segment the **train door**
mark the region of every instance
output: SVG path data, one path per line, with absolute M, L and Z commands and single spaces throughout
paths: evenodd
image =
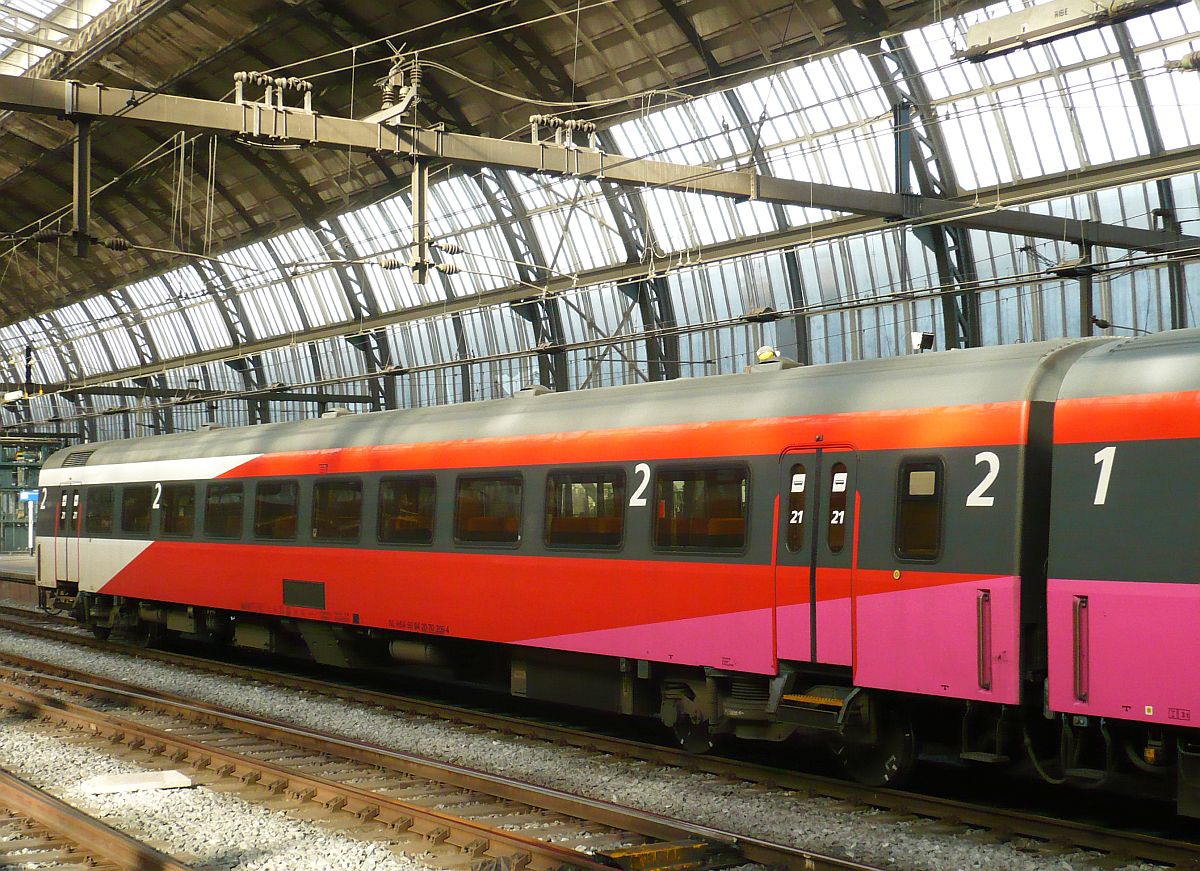
M 777 655 L 779 659 L 851 665 L 851 589 L 855 543 L 856 454 L 845 447 L 799 448 L 785 453 L 781 460 L 776 582 Z
M 81 489 L 68 485 L 61 490 L 55 524 L 55 578 L 56 582 L 79 583 L 80 537 L 82 518 Z
M 43 487 L 40 491 L 40 499 L 36 515 L 36 533 L 35 552 L 36 582 L 39 587 L 55 587 L 55 566 L 56 532 L 58 520 L 58 491 Z

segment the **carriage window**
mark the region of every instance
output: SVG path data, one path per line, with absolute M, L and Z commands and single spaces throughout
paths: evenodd
M 546 511 L 544 531 L 546 545 L 551 546 L 616 547 L 621 544 L 623 531 L 623 510 L 625 502 L 625 473 L 619 470 L 606 470 L 550 473 L 547 480 Z
M 514 543 L 519 542 L 523 483 L 519 476 L 495 476 L 491 477 L 462 477 L 457 480 L 454 530 L 456 540 L 469 543 Z
M 240 538 L 242 530 L 243 506 L 243 485 L 239 483 L 208 484 L 206 495 L 204 529 L 205 535 L 217 538 Z
M 377 533 L 380 541 L 389 543 L 432 544 L 436 487 L 433 477 L 384 479 L 380 483 Z
M 845 464 L 839 462 L 834 464 L 831 470 L 830 487 L 830 499 L 829 520 L 827 538 L 828 547 L 832 553 L 840 553 L 844 547 L 846 535 L 846 510 L 848 495 L 848 472 Z
M 314 539 L 344 541 L 358 540 L 360 530 L 362 507 L 362 481 L 353 479 L 338 480 L 323 480 L 315 482 L 313 490 L 313 523 L 312 534 Z
M 654 544 L 660 548 L 701 548 L 709 550 L 739 550 L 745 545 L 748 496 L 748 478 L 746 469 L 736 468 L 657 472 L 655 484 L 656 514 Z
M 895 552 L 900 559 L 935 560 L 941 553 L 943 467 L 939 460 L 905 461 L 901 464 L 895 537 Z
M 807 492 L 806 494 L 807 480 L 806 467 L 802 464 L 797 464 L 792 466 L 789 479 L 789 494 L 787 506 L 788 511 L 786 544 L 789 551 L 794 552 L 801 550 L 804 546 L 804 529 Z
M 258 538 L 277 540 L 290 540 L 295 538 L 297 529 L 298 503 L 298 483 L 291 481 L 270 481 L 257 483 L 255 491 L 254 520 L 254 535 Z
M 161 527 L 163 535 L 182 536 L 192 536 L 194 528 L 195 507 L 195 487 L 189 484 L 168 484 L 162 486 L 161 503 Z
M 111 534 L 113 530 L 114 512 L 114 490 L 112 486 L 92 487 L 87 491 L 85 506 L 85 531 L 92 535 L 99 534 L 104 535 Z
M 153 486 L 147 485 L 126 486 L 122 491 L 121 514 L 121 526 L 123 531 L 127 532 L 144 534 L 149 532 L 151 512 L 153 501 Z

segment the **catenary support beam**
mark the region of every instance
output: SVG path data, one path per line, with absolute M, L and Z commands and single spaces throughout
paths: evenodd
M 427 158 L 459 164 L 495 166 L 559 176 L 578 176 L 644 187 L 661 188 L 926 223 L 952 221 L 964 227 L 1119 248 L 1160 251 L 1200 245 L 1200 238 L 1090 221 L 1079 221 L 940 198 L 908 198 L 897 194 L 765 176 L 755 171 L 686 166 L 660 161 L 623 157 L 586 149 L 405 127 L 390 128 L 371 122 L 328 116 L 258 103 L 230 103 L 29 77 L 0 76 L 0 108 L 46 114 L 61 114 L 199 129 L 280 144 L 316 145 L 385 152 L 407 159 Z

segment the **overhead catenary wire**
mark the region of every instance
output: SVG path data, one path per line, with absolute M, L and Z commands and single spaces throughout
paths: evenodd
M 407 365 L 395 364 L 375 373 L 360 373 L 333 376 L 282 385 L 291 391 L 368 381 L 376 377 L 406 376 L 469 365 L 482 365 L 538 355 L 544 349 L 529 347 L 502 352 L 475 355 L 470 358 Z M 733 327 L 747 328 L 751 326 L 744 316 L 732 316 L 670 327 L 662 327 L 624 335 L 565 342 L 558 347 L 565 351 L 584 351 L 611 345 L 638 342 L 647 338 L 703 332 Z M 276 387 L 260 386 L 237 390 L 221 391 L 218 396 L 207 393 L 191 398 L 179 398 L 115 409 L 135 413 L 149 412 L 182 405 L 246 399 L 272 392 Z M 897 302 L 911 301 L 915 294 L 905 292 L 892 301 L 858 300 L 844 303 L 804 306 L 778 312 L 779 316 L 831 314 L 859 310 Z M 60 418 L 59 422 L 98 418 L 114 411 L 110 408 Z M 953 288 L 938 288 L 919 294 L 922 299 L 934 299 L 947 293 L 958 292 Z M 65 386 L 46 397 L 75 393 L 88 388 Z M 1039 283 L 1059 283 L 1061 279 L 1039 273 L 1031 273 Z M 900 320 L 875 323 L 874 330 L 898 326 Z M 715 362 L 738 359 L 734 355 L 728 354 L 715 357 Z M 712 363 L 713 358 L 700 361 L 680 361 L 695 365 Z M 1000 306 L 1004 302 L 999 297 L 983 304 Z M 29 424 L 23 422 L 1 426 L 4 430 Z M 1199 249 L 1192 256 L 1200 257 Z M 847 332 L 831 336 L 844 336 Z
M 866 298 L 843 301 L 784 307 L 775 312 L 775 319 L 796 315 L 812 316 L 879 308 L 897 304 L 936 299 L 946 295 L 968 291 L 976 293 L 1028 285 L 1063 284 L 1065 279 L 1040 271 L 1035 271 L 974 282 L 970 286 L 938 284 L 918 290 L 902 290 Z M 700 331 L 706 327 L 729 326 L 744 326 L 748 323 L 745 315 L 735 315 L 718 322 L 698 322 L 668 328 L 648 329 L 627 337 L 609 337 L 598 341 L 600 345 L 615 340 L 634 341 L 650 337 Z M 1200 248 L 1181 253 L 1192 263 L 1200 258 Z M 1161 268 L 1166 264 L 1156 261 L 1148 261 L 1146 268 Z M 364 372 L 347 378 L 358 379 L 371 377 Z M 1125 270 L 1129 264 L 1114 264 L 1113 269 Z M 369 326 L 363 329 L 370 332 L 383 327 Z M 169 361 L 164 364 L 162 371 L 167 372 L 171 365 Z M 459 296 L 458 301 L 469 301 L 470 297 Z M 228 359 L 237 359 L 242 354 L 234 353 Z M 534 290 L 538 289 L 536 285 L 529 285 Z M 1106 269 L 1102 268 L 1097 271 L 1103 273 Z
M 802 157 L 819 152 L 821 148 L 820 140 L 832 136 L 839 136 L 839 146 L 870 141 L 891 135 L 891 129 L 879 129 L 845 137 L 842 132 L 873 125 L 887 117 L 887 112 L 882 114 L 861 119 L 846 126 L 840 131 L 836 129 L 813 134 L 804 139 L 812 143 L 806 150 L 799 151 L 789 148 L 790 143 L 783 142 L 767 146 L 769 156 L 775 160 L 792 156 Z M 711 134 L 704 134 L 691 139 L 659 146 L 642 156 L 649 157 L 662 156 L 694 144 L 706 141 L 711 138 Z M 955 116 L 961 119 L 1003 108 L 1008 105 L 1005 101 L 998 101 L 986 107 L 976 107 L 975 112 L 959 113 Z M 1090 88 L 1108 81 L 1118 82 L 1126 77 L 1122 74 L 1114 74 L 1106 80 L 1091 80 L 1078 86 Z M 724 162 L 735 163 L 745 160 L 749 153 L 749 149 L 729 156 Z M 1022 97 L 1013 100 L 1012 105 L 1022 105 L 1029 101 Z M 1061 96 L 1071 92 L 1065 86 L 1055 93 Z M 65 215 L 70 206 L 64 206 L 56 214 Z M 147 155 L 140 165 L 153 160 L 152 155 Z M 454 217 L 453 212 L 446 217 Z M 782 115 L 769 119 L 774 120 Z
M 859 95 L 877 90 L 878 84 L 874 83 L 856 91 L 840 94 L 835 97 L 828 98 L 832 102 L 840 102 L 851 96 Z M 1098 80 L 1090 79 L 1086 82 L 1081 82 L 1079 87 L 1088 87 L 1093 90 L 1096 86 L 1104 84 L 1106 80 Z M 885 116 L 883 114 L 872 118 L 863 119 L 853 126 L 866 126 L 879 120 Z M 809 56 L 811 58 L 835 52 L 841 52 L 846 50 L 846 47 L 839 47 L 835 49 L 831 49 Z M 868 139 L 879 136 L 888 135 L 889 131 L 881 130 L 867 136 Z M 1107 80 L 1116 81 L 1124 79 L 1124 75 L 1120 73 L 1115 73 Z M 923 72 L 927 75 L 940 69 L 943 67 L 936 67 L 932 70 L 927 70 Z M 1115 53 L 1111 53 L 1105 58 L 1110 60 L 1119 56 Z M 785 62 L 793 65 L 803 63 L 799 60 L 793 60 Z M 64 206 L 58 213 L 65 214 L 70 206 Z M 986 110 L 985 107 L 977 107 L 978 113 L 982 114 Z M 1049 72 L 1042 72 L 1038 74 L 1044 77 L 1049 77 Z M 1016 102 L 1021 103 L 1026 102 L 1024 97 L 1020 97 Z M 1063 93 L 1067 93 L 1067 89 L 1064 85 L 1059 91 Z M 1156 43 L 1142 48 L 1152 48 L 1160 44 Z M 1088 65 L 1092 66 L 1106 59 L 1099 61 L 1093 61 Z M 860 44 L 868 44 L 875 40 L 867 40 Z M 967 117 L 966 113 L 960 113 L 958 117 Z M 1146 75 L 1155 74 L 1153 71 L 1146 71 Z M 815 106 L 823 105 L 823 101 L 818 101 Z M 658 150 L 663 152 L 668 151 L 670 147 Z M 763 68 L 775 65 L 773 64 L 764 64 Z M 1164 70 L 1157 70 L 1158 75 L 1166 71 Z M 675 147 L 683 147 L 684 143 L 680 143 Z M 1160 43 L 1165 45 L 1168 41 L 1164 40 Z M 833 135 L 830 133 L 826 133 L 821 135 Z M 652 153 L 644 156 L 654 156 Z M 626 99 L 633 98 L 631 96 Z
M 260 284 L 243 287 L 235 289 L 231 287 L 231 292 L 247 293 L 259 288 L 278 285 L 282 279 L 277 277 L 273 277 Z M 918 221 L 914 220 L 906 222 L 897 222 L 893 224 L 893 228 L 904 226 L 913 229 L 935 221 Z M 205 304 L 206 293 L 199 292 L 194 295 L 193 305 L 200 305 Z M 516 280 L 517 276 L 507 276 L 510 281 Z M 172 311 L 180 311 L 186 306 L 180 306 Z M 1001 208 L 1003 205 L 997 205 L 992 208 Z

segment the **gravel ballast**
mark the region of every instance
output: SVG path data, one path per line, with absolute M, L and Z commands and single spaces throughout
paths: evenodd
M 11 652 L 329 732 L 549 786 L 598 799 L 624 804 L 743 834 L 891 868 L 942 871 L 950 869 L 990 869 L 994 871 L 1081 871 L 1100 867 L 1097 855 L 1077 853 L 1051 857 L 1034 852 L 1019 841 L 995 844 L 977 843 L 961 835 L 923 831 L 918 824 L 882 820 L 870 811 L 850 813 L 830 799 L 800 798 L 786 791 L 720 780 L 715 776 L 618 759 L 602 754 L 543 743 L 534 744 L 497 733 L 478 732 L 433 718 L 378 709 L 348 701 L 232 678 L 186 671 L 120 654 L 95 651 L 0 630 L 0 650 Z M 247 868 L 281 868 L 285 865 L 238 865 Z
M 248 871 L 430 871 L 428 865 L 396 857 L 387 848 L 323 831 L 314 825 L 227 794 L 200 787 L 95 795 L 80 790 L 80 783 L 99 775 L 136 773 L 145 770 L 128 761 L 97 753 L 94 748 L 64 741 L 27 720 L 11 716 L 0 716 L 0 766 L 118 829 L 200 866 Z

